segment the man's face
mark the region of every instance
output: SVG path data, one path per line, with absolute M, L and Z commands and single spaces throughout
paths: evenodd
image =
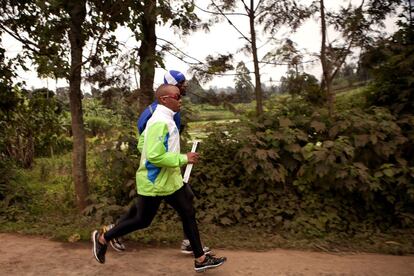
M 161 102 L 162 104 L 175 112 L 176 112 L 180 111 L 181 107 L 181 97 L 180 90 L 177 88 L 179 87 L 170 86 L 166 95 L 160 97 Z
M 186 94 L 187 86 L 188 84 L 186 80 L 185 80 L 181 82 L 176 85 L 179 88 L 181 96 L 185 96 Z

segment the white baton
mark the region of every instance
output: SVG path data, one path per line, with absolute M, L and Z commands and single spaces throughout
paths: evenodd
M 194 164 L 187 164 L 184 175 L 183 180 L 184 183 L 188 183 L 188 182 L 193 165 Z M 196 152 L 196 151 L 199 141 L 193 141 L 193 143 L 192 147 L 191 152 Z

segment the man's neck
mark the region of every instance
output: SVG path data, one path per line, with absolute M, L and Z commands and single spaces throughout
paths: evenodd
M 169 108 L 161 104 L 158 104 L 157 109 L 157 111 L 159 107 L 160 109 L 159 111 L 163 113 L 164 114 L 168 115 L 172 117 L 174 116 L 175 112 Z

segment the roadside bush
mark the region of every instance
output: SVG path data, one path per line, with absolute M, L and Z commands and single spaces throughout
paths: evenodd
M 116 140 L 111 139 L 102 144 L 97 140 L 98 146 L 94 148 L 94 154 L 96 158 L 89 168 L 93 169 L 90 173 L 91 177 L 91 194 L 90 198 L 93 203 L 85 210 L 85 214 L 92 215 L 101 223 L 113 223 L 122 213 L 125 208 L 136 195 L 136 187 L 135 174 L 139 164 L 139 160 L 140 156 L 137 149 L 137 140 L 133 132 L 120 133 Z
M 1 162 L 1 165 L 7 165 L 2 171 L 4 177 L 0 184 L 1 189 L 2 197 L 0 201 L 0 222 L 5 221 L 9 221 L 16 222 L 24 220 L 25 215 L 29 213 L 27 205 L 32 199 L 31 192 L 22 185 L 20 185 L 19 175 L 12 166 L 9 162 Z
M 13 177 L 14 173 L 13 163 L 2 154 L 0 154 L 0 175 L 2 176 L 0 179 L 0 200 L 2 200 L 6 197 L 8 190 L 10 179 Z
M 298 99 L 293 102 L 285 98 L 264 116 L 262 122 L 241 122 L 233 125 L 227 133 L 216 129 L 203 143 L 201 162 L 195 166 L 191 181 L 199 197 L 197 204 L 198 214 L 201 220 L 221 225 L 245 224 L 253 227 L 280 228 L 287 231 L 315 236 L 321 236 L 328 232 L 339 232 L 354 234 L 363 229 L 371 231 L 410 227 L 414 227 L 414 179 L 412 157 L 405 155 L 404 149 L 413 147 L 412 131 L 407 133 L 404 129 L 412 130 L 412 122 L 406 119 L 402 130 L 401 123 L 386 109 L 373 107 L 364 111 L 358 108 L 340 112 L 330 120 L 325 109 L 315 109 Z

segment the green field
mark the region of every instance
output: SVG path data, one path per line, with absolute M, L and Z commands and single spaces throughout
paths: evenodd
M 190 122 L 188 125 L 188 132 L 191 138 L 191 140 L 197 140 L 206 138 L 209 134 L 211 129 L 218 126 L 223 126 L 230 123 L 239 121 L 239 119 L 222 119 L 220 120 L 214 120 L 204 121 Z
M 194 114 L 190 119 L 187 130 L 191 140 L 197 139 L 201 139 L 206 138 L 211 131 L 210 129 L 221 126 L 225 126 L 225 125 L 230 123 L 239 121 L 239 116 L 240 116 L 221 106 L 216 106 L 204 104 L 196 105 L 190 106 Z M 243 108 L 243 106 L 239 106 L 237 108 Z

